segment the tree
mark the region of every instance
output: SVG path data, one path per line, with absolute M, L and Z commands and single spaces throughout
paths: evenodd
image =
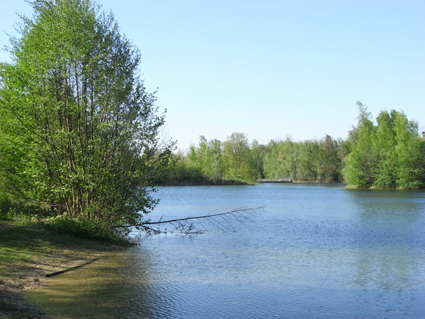
M 345 166 L 343 170 L 344 180 L 349 184 L 361 188 L 368 188 L 373 185 L 376 159 L 375 157 L 374 142 L 376 128 L 372 122 L 371 115 L 363 105 L 362 103 L 358 102 L 359 110 L 359 122 L 355 132 L 356 138 L 352 147 L 352 151 L 345 158 Z
M 213 181 L 222 180 L 224 176 L 224 172 L 222 160 L 222 146 L 220 141 L 216 139 L 209 141 L 203 136 L 200 136 L 199 141 L 199 148 L 191 147 L 189 159 L 195 163 L 197 168 L 201 171 L 204 176 Z
M 264 155 L 266 151 L 266 146 L 261 144 L 256 140 L 253 140 L 251 144 L 251 150 L 250 154 L 251 154 L 250 158 L 251 166 L 256 169 L 256 174 L 259 178 L 263 178 L 264 176 L 263 165 L 263 161 Z
M 110 230 L 121 224 L 141 223 L 144 213 L 148 213 L 157 202 L 151 195 L 151 186 L 167 165 L 175 142 L 159 140 L 158 134 L 165 121 L 164 114 L 158 116 L 158 108 L 154 106 L 155 93 L 147 93 L 139 76 L 140 53 L 120 32 L 112 14 L 106 15 L 89 0 L 35 0 L 30 3 L 34 10 L 33 19 L 23 18 L 20 39 L 12 39 L 10 52 L 13 58 L 13 64 L 1 64 L 0 109 L 0 157 L 3 180 L 7 182 L 10 193 L 29 204 L 38 206 L 52 215 L 62 215 L 102 224 Z
M 320 181 L 331 182 L 338 182 L 340 178 L 339 176 L 340 174 L 339 170 L 340 166 L 340 159 L 338 156 L 338 142 L 328 135 L 319 142 L 318 163 L 317 167 L 318 171 L 318 178 Z
M 297 168 L 297 178 L 302 181 L 317 181 L 317 164 L 318 160 L 317 156 L 319 152 L 319 143 L 315 140 L 308 140 L 300 143 L 299 155 L 298 153 L 299 158 Z
M 383 188 L 396 188 L 396 173 L 397 159 L 394 152 L 396 143 L 394 128 L 394 115 L 398 112 L 392 111 L 390 115 L 387 111 L 382 111 L 377 118 L 378 125 L 376 130 L 375 149 L 376 162 L 374 187 Z
M 299 177 L 297 176 L 299 163 L 298 162 L 300 147 L 297 143 L 293 142 L 289 137 L 284 141 L 271 141 L 268 145 L 268 151 L 265 157 L 264 162 L 264 173 L 266 178 L 270 179 L 289 178 L 295 180 Z
M 278 172 L 279 168 L 279 163 L 277 159 L 278 155 L 278 141 L 272 140 L 266 145 L 266 148 L 263 160 L 263 169 L 265 178 L 270 179 L 277 179 L 280 177 Z
M 418 133 L 418 124 L 413 121 L 409 121 L 403 112 L 398 112 L 394 110 L 390 112 L 382 111 L 377 118 L 377 127 L 373 124 L 365 108 L 360 104 L 359 126 L 350 132 L 347 150 L 352 150 L 345 158 L 345 166 L 343 170 L 345 181 L 350 185 L 362 188 L 374 187 L 381 188 L 419 189 L 425 187 L 425 146 Z
M 258 174 L 253 164 L 250 160 L 250 151 L 248 139 L 246 135 L 242 133 L 232 133 L 227 139 L 224 143 L 224 155 L 226 163 L 226 177 L 229 179 L 234 179 L 243 181 L 248 182 L 254 182 L 258 178 Z
M 396 143 L 394 152 L 397 162 L 395 173 L 396 177 L 396 185 L 398 188 L 411 189 L 417 189 L 425 187 L 425 158 L 424 145 L 418 134 L 418 124 L 412 121 L 408 121 L 404 113 L 393 111 L 395 139 Z

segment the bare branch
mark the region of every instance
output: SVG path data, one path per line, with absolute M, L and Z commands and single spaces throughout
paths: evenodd
M 145 222 L 132 225 L 125 225 L 115 226 L 118 227 L 133 227 L 138 226 L 155 225 L 169 223 L 185 221 L 199 219 L 203 219 L 207 218 L 233 214 L 236 215 L 237 213 L 253 213 L 260 210 L 264 209 L 264 205 L 256 208 L 243 208 L 237 209 L 227 212 L 212 214 L 200 216 L 189 217 L 178 219 L 160 221 L 152 222 Z M 246 216 L 243 217 L 246 218 Z M 238 215 L 241 216 L 240 214 Z
M 231 211 L 219 213 L 213 213 L 206 215 L 182 218 L 168 220 L 148 221 L 131 225 L 125 225 L 115 226 L 118 228 L 141 227 L 149 234 L 154 234 L 167 233 L 167 229 L 161 231 L 160 226 L 167 224 L 171 225 L 173 229 L 181 233 L 190 234 L 197 234 L 205 232 L 207 229 L 202 221 L 207 221 L 209 224 L 223 232 L 230 231 L 236 231 L 235 223 L 239 224 L 243 224 L 251 220 L 251 216 L 263 210 L 265 206 L 261 206 L 256 208 L 239 208 Z M 152 228 L 155 224 L 159 228 Z M 199 225 L 193 225 L 195 221 Z

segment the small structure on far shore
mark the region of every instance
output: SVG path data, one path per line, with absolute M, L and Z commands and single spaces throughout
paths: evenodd
M 258 180 L 259 183 L 293 183 L 293 180 L 289 178 L 283 177 L 285 178 L 280 178 L 276 180 L 262 179 Z

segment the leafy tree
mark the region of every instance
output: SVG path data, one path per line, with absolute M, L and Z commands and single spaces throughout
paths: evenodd
M 242 133 L 232 133 L 224 143 L 224 153 L 226 164 L 226 178 L 239 180 L 249 182 L 254 182 L 258 178 L 258 174 L 253 166 L 250 160 L 250 152 L 249 143 L 248 139 L 246 135 Z
M 264 156 L 266 152 L 266 146 L 261 144 L 256 140 L 253 140 L 251 144 L 251 148 L 250 157 L 251 166 L 256 170 L 256 175 L 260 178 L 264 178 L 263 163 Z
M 340 180 L 340 164 L 341 160 L 338 155 L 338 142 L 328 135 L 326 135 L 325 138 L 320 141 L 319 144 L 318 161 L 317 167 L 318 179 L 325 182 L 336 182 Z
M 172 154 L 172 162 L 164 173 L 163 177 L 158 181 L 158 185 L 198 185 L 207 184 L 209 180 L 203 175 L 201 170 L 194 161 L 180 153 L 176 154 Z
M 397 112 L 393 111 L 394 123 L 394 128 L 396 145 L 394 151 L 397 161 L 395 173 L 396 177 L 396 185 L 398 188 L 411 189 L 417 189 L 425 187 L 425 172 L 424 157 L 425 159 L 424 145 L 418 134 L 418 124 L 412 121 L 408 121 L 404 113 Z
M 272 141 L 268 144 L 266 153 L 264 157 L 264 174 L 269 179 L 288 178 L 301 181 L 314 181 L 335 182 L 341 180 L 342 157 L 341 156 L 341 141 L 338 141 L 327 135 L 325 138 L 319 141 L 314 140 L 310 140 L 302 142 L 295 142 L 288 138 L 284 141 Z
M 296 180 L 298 176 L 299 156 L 300 148 L 299 144 L 294 142 L 289 138 L 284 141 L 271 141 L 268 146 L 269 150 L 264 160 L 264 173 L 267 179 L 271 179 L 288 178 Z
M 297 176 L 298 179 L 304 181 L 316 181 L 318 177 L 317 172 L 318 156 L 320 147 L 318 142 L 314 140 L 310 140 L 304 142 L 300 144 L 300 150 L 298 159 Z
M 267 144 L 266 149 L 266 151 L 264 155 L 263 164 L 263 169 L 265 178 L 270 179 L 277 179 L 280 177 L 278 172 L 279 168 L 279 163 L 277 159 L 279 154 L 278 149 L 278 141 L 272 140 Z
M 356 102 L 359 107 L 359 120 L 356 132 L 356 139 L 354 144 L 352 147 L 352 152 L 345 157 L 345 166 L 343 170 L 344 180 L 349 184 L 361 188 L 367 188 L 373 185 L 374 181 L 375 164 L 376 162 L 374 146 L 374 141 L 376 133 L 376 129 L 372 121 L 370 113 L 367 110 L 360 102 Z
M 376 130 L 375 149 L 376 162 L 374 186 L 381 188 L 394 188 L 396 185 L 396 171 L 397 159 L 394 151 L 396 143 L 394 128 L 394 116 L 397 112 L 393 111 L 390 115 L 387 111 L 382 111 L 377 118 L 378 125 Z
M 382 111 L 377 118 L 378 125 L 375 127 L 370 119 L 370 115 L 360 103 L 359 126 L 352 131 L 349 140 L 349 147 L 352 151 L 345 157 L 344 178 L 350 185 L 362 188 L 374 187 L 381 188 L 419 189 L 425 187 L 425 155 L 424 144 L 418 134 L 418 124 L 407 119 L 404 113 L 395 111 L 388 112 Z
M 224 178 L 224 172 L 222 154 L 222 146 L 220 141 L 215 139 L 208 142 L 204 136 L 200 136 L 198 148 L 191 147 L 189 158 L 192 162 L 194 162 L 197 169 L 202 172 L 202 175 L 213 181 L 217 181 Z
M 138 223 L 158 202 L 150 194 L 152 184 L 167 165 L 174 143 L 160 140 L 157 135 L 164 123 L 164 115 L 158 115 L 155 94 L 147 93 L 139 76 L 140 53 L 120 32 L 112 14 L 106 15 L 89 0 L 35 0 L 30 3 L 34 10 L 33 19 L 22 18 L 21 38 L 11 40 L 13 64 L 1 64 L 0 111 L 0 146 L 2 179 L 8 186 L 8 191 L 27 204 L 36 205 L 53 215 L 65 214 L 70 217 L 102 224 L 109 229 L 124 224 Z

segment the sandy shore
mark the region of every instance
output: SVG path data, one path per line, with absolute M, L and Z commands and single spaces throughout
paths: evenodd
M 46 274 L 52 273 L 80 265 L 112 251 L 123 248 L 103 243 L 67 237 L 48 232 L 39 228 L 28 226 L 13 222 L 0 221 L 0 319 L 7 318 L 19 319 L 23 318 L 34 319 L 43 319 L 50 318 L 42 309 L 28 302 L 25 296 L 27 291 L 43 288 L 47 282 Z

